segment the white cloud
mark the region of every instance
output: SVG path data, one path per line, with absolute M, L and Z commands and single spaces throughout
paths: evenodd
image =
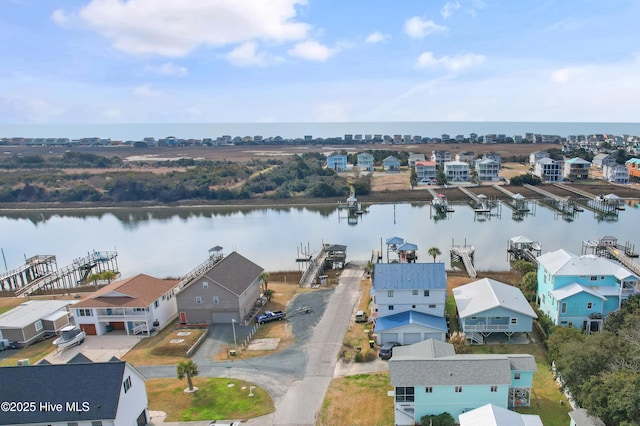
M 450 17 L 453 11 L 460 9 L 460 3 L 456 1 L 457 2 L 447 2 L 443 7 L 441 10 L 441 14 L 444 19 L 446 19 Z
M 257 50 L 258 46 L 255 42 L 248 42 L 239 46 L 226 55 L 227 60 L 234 65 L 238 66 L 242 66 L 265 65 L 266 54 L 261 52 L 260 54 Z
M 312 40 L 311 40 L 298 43 L 291 49 L 287 52 L 291 56 L 313 61 L 322 62 L 326 61 L 338 51 Z
M 168 62 L 157 66 L 151 66 L 147 67 L 147 69 L 159 75 L 184 77 L 188 75 L 188 70 L 186 67 L 174 64 L 172 62 Z
M 376 31 L 368 35 L 365 41 L 367 43 L 368 43 L 374 44 L 382 42 L 389 38 L 389 35 L 383 34 L 379 32 Z
M 563 84 L 575 81 L 581 75 L 586 71 L 580 68 L 562 68 L 552 72 L 550 76 L 550 80 L 555 83 Z
M 64 10 L 60 9 L 58 9 L 54 11 L 50 17 L 52 21 L 61 26 L 64 27 L 68 26 L 70 18 L 69 17 Z
M 279 42 L 304 40 L 312 26 L 297 20 L 297 7 L 305 5 L 306 0 L 163 0 L 93 0 L 79 11 L 78 16 L 82 23 L 109 38 L 116 49 L 135 55 L 157 55 L 171 57 L 181 57 L 202 46 L 218 47 L 258 40 Z
M 436 33 L 447 32 L 447 27 L 439 25 L 430 20 L 424 20 L 421 18 L 416 16 L 409 19 L 405 22 L 404 28 L 405 32 L 409 37 L 414 38 L 423 38 L 428 35 Z
M 445 56 L 438 58 L 431 52 L 424 52 L 418 57 L 416 66 L 419 68 L 428 68 L 441 67 L 452 72 L 458 72 L 478 65 L 484 62 L 485 56 L 471 53 L 462 55 L 452 56 Z
M 138 97 L 145 97 L 156 98 L 161 96 L 162 94 L 163 93 L 154 89 L 148 84 L 145 84 L 134 88 L 132 94 Z

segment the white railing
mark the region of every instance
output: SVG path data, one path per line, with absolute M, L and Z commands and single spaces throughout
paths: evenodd
M 483 324 L 478 325 L 464 325 L 463 328 L 465 332 L 470 331 L 510 331 L 510 325 L 497 325 Z

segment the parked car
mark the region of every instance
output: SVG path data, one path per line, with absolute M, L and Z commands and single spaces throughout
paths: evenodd
M 368 317 L 367 313 L 361 310 L 359 311 L 357 311 L 355 317 L 355 322 L 358 323 L 363 323 L 368 321 Z
M 383 345 L 379 350 L 379 356 L 381 359 L 385 359 L 387 360 L 391 358 L 393 353 L 393 348 L 397 346 L 402 346 L 397 342 L 390 342 L 383 344 Z

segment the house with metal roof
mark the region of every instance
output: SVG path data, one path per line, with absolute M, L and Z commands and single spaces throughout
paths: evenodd
M 533 415 L 521 414 L 492 404 L 488 404 L 467 412 L 460 414 L 459 419 L 459 426 L 543 426 L 542 421 L 538 415 Z
M 257 301 L 260 297 L 261 275 L 264 269 L 236 252 L 233 252 L 198 274 L 183 287 L 176 297 L 180 322 L 184 324 L 193 323 L 205 324 L 210 323 L 225 323 L 229 324 L 233 321 L 244 322 L 249 320 Z
M 520 290 L 516 287 L 487 278 L 479 280 L 453 289 L 453 294 L 457 306 L 459 321 L 459 329 L 465 333 L 466 337 L 474 343 L 483 343 L 485 338 L 494 333 L 503 333 L 510 338 L 514 333 L 531 333 L 534 319 L 538 317 Z
M 135 368 L 125 361 L 114 360 L 107 362 L 80 362 L 64 364 L 40 364 L 32 366 L 16 366 L 0 368 L 0 401 L 19 404 L 23 407 L 28 404 L 27 409 L 17 410 L 1 410 L 0 421 L 3 425 L 40 425 L 63 426 L 74 425 L 81 426 L 112 425 L 145 425 L 149 423 L 148 402 L 145 384 L 146 378 Z
M 56 333 L 69 323 L 70 314 L 67 307 L 76 302 L 67 300 L 27 300 L 16 307 L 0 315 L 0 339 L 8 339 L 14 342 L 21 347 L 40 341 L 46 333 Z
M 112 282 L 78 302 L 74 307 L 75 323 L 89 335 L 101 335 L 114 330 L 124 331 L 127 335 L 136 334 L 145 334 L 150 335 L 154 329 L 158 330 L 163 328 L 177 317 L 177 306 L 175 296 L 177 290 L 178 280 L 168 280 L 156 278 L 145 274 L 139 274 L 129 278 Z
M 448 330 L 446 321 L 444 317 L 427 314 L 420 312 L 410 310 L 378 318 L 375 324 L 376 342 L 379 346 L 391 342 L 397 342 L 403 345 L 408 345 L 429 339 L 433 339 L 441 341 L 445 341 Z
M 395 425 L 413 425 L 426 415 L 438 415 L 448 411 L 457 421 L 462 413 L 490 404 L 506 409 L 529 406 L 534 373 L 537 369 L 534 356 L 526 354 L 514 354 L 458 355 L 451 344 L 430 339 L 408 346 L 401 346 L 394 348 L 393 356 L 389 361 L 390 380 L 393 387 Z
M 609 313 L 617 311 L 625 300 L 638 292 L 639 277 L 621 265 L 609 259 L 593 255 L 576 255 L 562 249 L 538 256 L 537 287 L 537 302 L 541 311 L 547 314 L 555 325 L 566 326 L 584 330 L 589 333 L 601 331 L 603 323 Z

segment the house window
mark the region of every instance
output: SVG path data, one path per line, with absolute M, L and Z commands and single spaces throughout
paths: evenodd
M 134 308 L 134 312 L 144 312 L 145 310 L 145 308 Z
M 91 426 L 103 426 L 103 422 L 99 420 L 97 421 L 93 421 L 91 422 Z
M 455 392 L 457 393 L 461 393 L 462 391 L 462 387 L 460 386 L 456 386 L 455 388 Z
M 425 297 L 429 297 L 430 293 L 430 290 L 424 290 L 423 292 L 423 296 Z
M 130 376 L 129 376 L 124 380 L 123 384 L 124 392 L 127 393 L 130 388 L 131 388 L 132 384 Z
M 590 276 L 590 281 L 595 281 L 597 280 L 597 276 Z
M 437 308 L 436 307 L 436 305 L 435 304 L 431 304 L 427 306 L 431 309 Z
M 471 319 L 472 320 L 477 320 L 477 317 L 476 316 L 472 316 Z
M 208 289 L 209 285 L 209 283 L 205 281 L 203 283 L 202 281 L 203 289 Z
M 397 387 L 395 393 L 395 401 L 398 402 L 414 402 L 414 387 Z
M 413 296 L 417 296 L 418 294 L 418 290 L 412 290 L 412 294 Z
M 213 296 L 213 303 L 215 304 L 219 304 L 219 297 L 217 296 Z
M 511 318 L 510 322 L 512 325 L 516 325 L 518 322 L 518 321 L 517 317 L 512 317 L 514 318 Z
M 202 303 L 202 299 L 201 296 L 196 296 L 195 300 L 196 304 L 200 304 Z
M 497 392 L 498 386 L 491 386 L 490 389 L 491 392 Z
M 154 303 L 154 308 L 158 308 L 159 306 L 159 300 L 156 300 Z
M 87 316 L 92 316 L 92 310 L 90 309 L 77 309 L 77 316 L 82 316 L 80 317 Z
M 35 330 L 38 331 L 42 330 L 43 327 L 42 322 L 41 320 L 37 320 L 39 321 L 35 322 Z
M 412 309 L 415 309 L 416 307 L 416 305 L 412 305 Z
M 389 297 L 393 297 L 394 293 L 394 291 L 392 290 L 388 290 L 387 292 L 387 296 Z
M 163 295 L 162 298 L 163 301 L 167 300 L 167 296 L 165 295 Z
M 561 304 L 561 313 L 563 313 L 563 314 L 567 312 L 567 303 L 565 302 Z
M 593 304 L 592 302 L 588 302 L 587 305 L 587 309 L 591 309 L 593 308 Z
M 520 372 L 516 372 L 515 374 L 514 372 L 514 378 L 515 380 L 519 380 L 521 378 L 521 374 Z
M 500 320 L 502 318 L 498 316 L 494 318 L 497 320 Z
M 432 393 L 433 391 L 432 387 L 426 387 L 425 389 L 425 393 Z
M 388 308 L 389 312 L 390 311 L 394 310 L 394 305 L 389 305 Z

